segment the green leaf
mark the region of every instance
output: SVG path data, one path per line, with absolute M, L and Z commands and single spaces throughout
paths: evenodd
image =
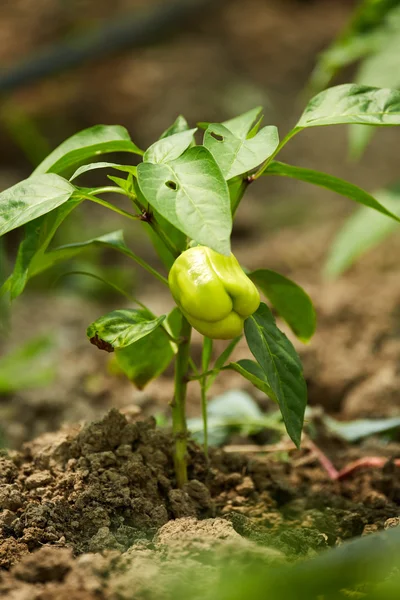
M 385 215 L 393 218 L 400 222 L 400 218 L 390 211 L 375 198 L 357 186 L 334 176 L 321 172 L 310 169 L 298 167 L 276 161 L 272 161 L 263 174 L 270 175 L 285 176 L 316 185 L 337 193 L 353 200 L 360 204 L 374 209 Z
M 182 251 L 186 250 L 187 238 L 185 234 L 174 226 L 153 208 L 152 212 L 155 220 L 163 232 L 178 250 Z M 142 220 L 142 224 L 146 231 L 158 255 L 166 268 L 169 270 L 174 262 L 176 258 L 169 250 L 164 243 L 149 224 Z M 146 206 L 147 202 L 140 189 L 136 178 L 133 182 L 134 191 L 142 206 Z
M 316 314 L 311 300 L 307 293 L 298 285 L 294 282 L 280 274 L 270 270 L 264 269 L 260 269 L 248 274 L 249 278 L 259 287 L 274 307 L 280 316 L 284 319 L 295 334 L 301 341 L 305 342 L 309 340 L 315 332 L 316 324 Z
M 29 277 L 29 270 L 32 262 L 40 261 L 56 232 L 58 228 L 69 214 L 82 202 L 82 199 L 75 197 L 71 197 L 67 202 L 51 212 L 28 223 L 25 228 L 25 236 L 19 246 L 16 261 L 13 272 L 0 290 L 0 297 L 5 291 L 10 291 L 10 297 L 12 301 L 23 292 Z
M 246 138 L 252 128 L 253 125 L 257 118 L 259 118 L 262 109 L 261 105 L 243 114 L 223 122 L 222 125 L 230 131 L 234 135 L 242 139 Z
M 0 236 L 45 214 L 53 210 L 66 202 L 71 197 L 75 190 L 74 186 L 60 176 L 53 174 L 47 174 L 31 177 L 0 193 Z
M 227 182 L 229 191 L 232 215 L 234 216 L 239 205 L 247 188 L 248 184 L 247 178 L 243 178 L 243 176 L 238 176 L 231 179 Z
M 161 134 L 160 139 L 163 139 L 177 133 L 180 133 L 189 129 L 189 126 L 184 116 L 180 115 L 179 115 L 171 126 L 168 128 Z
M 258 389 L 265 393 L 273 401 L 277 402 L 277 398 L 269 385 L 267 377 L 261 367 L 254 361 L 247 359 L 243 359 L 236 362 L 231 363 L 224 368 L 227 369 L 234 370 L 250 382 Z
M 170 135 L 157 141 L 148 148 L 144 154 L 143 161 L 157 164 L 170 162 L 180 157 L 183 153 L 191 144 L 193 140 L 193 136 L 197 129 L 197 128 L 173 134 Z
M 128 194 L 126 195 L 132 195 L 134 192 L 134 188 L 133 181 L 134 183 L 134 178 L 133 174 L 129 174 L 127 179 L 120 178 L 115 176 L 109 175 L 107 177 Z
M 207 381 L 206 390 L 210 389 L 219 373 L 223 368 L 238 343 L 242 339 L 241 335 L 232 340 L 216 360 L 213 367 L 213 373 L 207 377 Z
M 143 155 L 143 153 L 132 141 L 127 130 L 123 127 L 118 125 L 113 126 L 103 125 L 98 125 L 79 132 L 66 140 L 59 146 L 35 169 L 34 174 L 37 175 L 49 172 L 56 173 L 61 173 L 66 170 L 74 167 L 90 158 L 108 153 L 121 152 L 126 152 Z
M 350 442 L 354 442 L 363 438 L 400 428 L 400 417 L 385 418 L 379 419 L 359 419 L 346 422 L 338 421 L 326 415 L 323 418 L 324 423 L 330 431 Z
M 140 163 L 138 167 L 138 181 L 140 189 L 147 201 L 168 221 L 175 227 L 197 242 L 208 246 L 224 255 L 230 255 L 230 237 L 232 226 L 232 221 L 228 188 L 219 168 L 211 154 L 206 148 L 200 146 L 188 149 L 178 159 L 167 164 Z
M 363 124 L 384 126 L 395 125 L 400 125 L 400 91 L 386 88 L 381 88 L 352 84 L 343 84 L 328 89 L 318 94 L 310 101 L 297 124 L 295 129 L 336 124 Z
M 129 173 L 136 177 L 137 167 L 132 165 L 121 165 L 116 163 L 102 162 L 97 162 L 95 163 L 91 163 L 87 165 L 83 165 L 76 170 L 70 178 L 69 181 L 72 181 L 84 173 L 90 171 L 99 169 L 110 168 Z
M 125 374 L 139 389 L 143 389 L 148 382 L 157 377 L 168 367 L 174 355 L 174 351 L 166 333 L 162 328 L 158 327 L 148 335 L 123 349 L 117 349 L 115 352 L 116 359 L 119 366 Z
M 32 277 L 57 264 L 72 259 L 84 250 L 88 248 L 97 246 L 110 248 L 118 250 L 125 246 L 122 229 L 104 235 L 81 242 L 61 246 L 53 249 L 47 253 L 41 254 L 32 260 L 29 270 L 29 277 Z
M 279 143 L 278 130 L 273 126 L 265 127 L 258 132 L 255 136 L 249 139 L 246 138 L 247 132 L 241 137 L 235 135 L 226 127 L 221 124 L 211 124 L 207 129 L 204 135 L 204 146 L 210 150 L 221 169 L 226 180 L 245 173 L 255 168 L 271 156 L 276 149 Z
M 111 312 L 99 318 L 88 327 L 87 332 L 87 336 L 91 341 L 95 339 L 94 343 L 97 345 L 96 341 L 104 342 L 112 347 L 112 349 L 122 349 L 136 342 L 158 328 L 165 319 L 166 315 L 156 318 L 147 311 L 142 309 L 119 309 Z
M 13 393 L 20 390 L 45 386 L 50 384 L 54 380 L 56 373 L 54 354 L 54 346 L 50 337 L 46 336 L 41 336 L 31 340 L 4 356 L 0 358 L 0 394 Z
M 386 34 L 383 38 L 381 46 L 377 51 L 373 52 L 363 60 L 358 70 L 355 83 L 384 87 L 399 88 L 400 84 L 400 56 L 399 47 L 400 25 L 400 10 L 396 10 L 397 15 L 394 21 L 395 27 Z M 370 127 L 355 125 L 351 125 L 349 131 L 349 144 L 351 156 L 358 159 L 361 155 L 374 133 L 375 129 Z
M 337 277 L 345 271 L 358 259 L 371 249 L 376 246 L 399 228 L 399 224 L 383 215 L 377 215 L 366 207 L 361 207 L 346 220 L 337 234 L 331 246 L 324 268 L 324 274 L 330 278 Z M 400 190 L 381 190 L 376 192 L 376 196 L 385 207 L 400 217 Z
M 307 403 L 307 390 L 300 360 L 293 346 L 286 336 L 277 328 L 272 313 L 265 304 L 261 303 L 259 308 L 252 316 L 245 320 L 245 333 L 248 346 L 263 371 L 274 396 L 278 402 L 287 431 L 294 443 L 299 447 L 303 424 L 305 408 Z

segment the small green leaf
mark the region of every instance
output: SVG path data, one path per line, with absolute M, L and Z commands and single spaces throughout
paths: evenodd
M 143 155 L 143 153 L 132 141 L 127 130 L 123 127 L 118 125 L 114 126 L 98 125 L 79 132 L 66 140 L 59 146 L 35 169 L 34 174 L 37 175 L 49 172 L 54 173 L 61 173 L 76 166 L 90 158 L 108 153 L 119 152 L 125 152 Z
M 265 127 L 258 132 L 255 136 L 249 139 L 246 138 L 247 132 L 241 137 L 232 133 L 228 128 L 220 124 L 211 124 L 207 129 L 204 135 L 204 146 L 210 150 L 221 169 L 224 176 L 227 180 L 239 175 L 246 173 L 255 168 L 271 156 L 276 149 L 279 143 L 278 130 L 273 126 Z
M 223 122 L 222 125 L 230 131 L 234 135 L 242 139 L 246 138 L 252 128 L 253 125 L 257 118 L 259 118 L 262 108 L 261 106 L 252 109 L 243 114 Z
M 88 327 L 87 332 L 88 337 L 96 346 L 98 341 L 108 343 L 114 350 L 125 348 L 136 342 L 158 328 L 165 319 L 166 315 L 156 318 L 152 317 L 149 312 L 142 309 L 118 309 L 99 318 Z
M 265 304 L 261 303 L 259 308 L 252 316 L 245 320 L 245 333 L 248 346 L 263 371 L 274 396 L 278 402 L 287 431 L 294 443 L 299 447 L 303 424 L 305 408 L 307 403 L 307 390 L 300 360 L 293 346 L 286 336 L 277 328 L 272 313 Z
M 400 417 L 396 417 L 376 419 L 361 419 L 345 422 L 336 420 L 326 415 L 323 418 L 324 423 L 329 430 L 338 435 L 349 442 L 354 442 L 363 438 L 393 430 L 398 430 L 400 427 Z
M 51 212 L 28 223 L 25 227 L 25 236 L 19 246 L 14 269 L 12 273 L 0 290 L 0 297 L 5 291 L 10 291 L 10 299 L 13 300 L 22 293 L 27 283 L 30 266 L 33 261 L 38 260 L 45 252 L 56 232 L 58 228 L 69 214 L 82 202 L 82 199 L 75 197 L 71 197 L 67 202 Z
M 230 237 L 232 226 L 232 221 L 228 188 L 219 168 L 211 154 L 206 148 L 200 146 L 188 149 L 176 160 L 166 164 L 141 163 L 138 167 L 138 181 L 140 189 L 147 201 L 168 221 L 178 229 L 197 242 L 208 246 L 224 255 L 230 255 Z
M 109 175 L 107 177 L 123 190 L 125 191 L 128 196 L 132 196 L 134 193 L 134 187 L 133 183 L 135 180 L 133 175 L 132 173 L 128 175 L 127 179 L 120 178 L 115 176 Z
M 144 154 L 143 161 L 158 164 L 170 162 L 180 157 L 183 153 L 191 144 L 193 140 L 193 136 L 197 129 L 198 128 L 193 129 L 173 134 L 170 135 L 157 141 L 148 148 Z
M 310 169 L 303 168 L 290 165 L 276 161 L 272 161 L 263 174 L 270 175 L 285 176 L 316 185 L 337 193 L 353 200 L 360 204 L 374 209 L 387 216 L 391 217 L 400 222 L 400 218 L 386 208 L 375 198 L 357 186 L 331 175 Z
M 171 126 L 168 128 L 161 134 L 160 139 L 163 139 L 177 133 L 180 133 L 189 129 L 189 126 L 184 116 L 180 115 L 179 115 Z
M 137 167 L 132 165 L 121 165 L 116 163 L 102 162 L 97 162 L 95 163 L 91 163 L 87 165 L 83 165 L 76 170 L 70 178 L 69 181 L 72 181 L 84 173 L 90 171 L 99 169 L 110 168 L 129 173 L 136 176 Z
M 115 350 L 116 361 L 125 374 L 139 389 L 143 389 L 148 382 L 158 377 L 169 365 L 174 355 L 174 351 L 166 333 L 162 328 L 158 327 L 148 335 L 142 338 L 136 342 L 122 349 Z
M 311 300 L 307 293 L 298 285 L 294 282 L 280 274 L 270 270 L 264 269 L 260 269 L 248 274 L 249 278 L 258 286 L 269 300 L 279 314 L 287 323 L 298 338 L 304 342 L 309 341 L 315 331 L 316 325 L 316 314 Z
M 311 99 L 297 124 L 295 129 L 336 124 L 361 124 L 385 126 L 394 125 L 400 125 L 400 92 L 393 89 L 373 87 L 353 84 L 342 84 L 321 92 Z
M 33 176 L 0 193 L 0 236 L 45 214 L 53 210 L 66 202 L 71 197 L 75 190 L 74 186 L 60 176 L 53 174 Z
M 399 228 L 399 224 L 386 216 L 376 214 L 367 207 L 359 207 L 346 221 L 337 234 L 331 246 L 324 268 L 324 273 L 327 277 L 332 278 L 339 276 L 368 251 L 376 246 Z M 400 217 L 400 190 L 378 190 L 375 195 L 386 208 Z
M 104 235 L 81 242 L 61 246 L 53 249 L 46 253 L 42 253 L 32 260 L 29 270 L 29 277 L 35 276 L 59 263 L 72 259 L 86 249 L 94 246 L 106 247 L 118 250 L 125 246 L 122 229 Z
M 266 375 L 260 366 L 254 361 L 247 359 L 243 359 L 236 362 L 231 363 L 224 368 L 227 369 L 234 370 L 250 382 L 258 389 L 265 393 L 273 401 L 277 402 L 276 396 L 269 385 Z

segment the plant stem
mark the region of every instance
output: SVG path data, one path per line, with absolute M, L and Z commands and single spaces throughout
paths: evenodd
M 203 340 L 202 361 L 202 376 L 200 380 L 201 394 L 201 401 L 203 425 L 204 443 L 203 442 L 204 451 L 205 455 L 208 461 L 208 425 L 207 402 L 207 373 L 212 355 L 213 343 L 212 339 L 205 336 Z
M 187 439 L 186 406 L 186 396 L 188 379 L 187 377 L 189 365 L 190 349 L 191 326 L 183 315 L 180 336 L 180 341 L 176 358 L 175 369 L 175 385 L 174 398 L 172 404 L 172 410 L 173 432 L 175 440 L 174 461 L 175 467 L 175 471 L 178 487 L 182 487 L 187 481 Z
M 285 145 L 291 139 L 298 133 L 302 130 L 299 128 L 295 127 L 287 134 L 279 144 L 276 149 L 273 153 L 258 169 L 254 174 L 250 176 L 249 181 L 253 181 L 259 178 L 267 170 L 268 166 Z
M 124 246 L 119 246 L 117 249 L 122 253 L 129 257 L 139 264 L 143 268 L 165 285 L 169 287 L 168 280 L 161 274 L 144 260 L 134 253 L 128 247 Z M 137 221 L 140 217 L 118 208 L 101 199 L 91 195 L 78 190 L 78 194 L 84 199 L 90 200 L 107 208 L 121 215 Z

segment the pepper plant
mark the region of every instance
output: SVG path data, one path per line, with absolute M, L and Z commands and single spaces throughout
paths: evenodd
M 61 144 L 38 166 L 30 177 L 0 194 L 0 235 L 25 225 L 25 235 L 19 247 L 14 269 L 0 290 L 12 300 L 21 294 L 30 278 L 94 245 L 110 248 L 125 255 L 169 289 L 177 305 L 168 315 L 155 316 L 139 299 L 132 300 L 137 307 L 118 309 L 95 320 L 86 330 L 90 341 L 101 349 L 114 352 L 120 369 L 140 388 L 164 371 L 174 358 L 175 362 L 175 393 L 171 404 L 175 447 L 175 466 L 178 485 L 182 486 L 187 478 L 187 431 L 185 411 L 187 381 L 196 380 L 200 383 L 205 427 L 207 392 L 218 373 L 227 368 L 236 371 L 278 403 L 288 434 L 296 445 L 300 444 L 307 393 L 301 363 L 291 342 L 279 329 L 268 305 L 260 301 L 259 290 L 301 341 L 309 341 L 315 329 L 315 314 L 310 298 L 297 284 L 269 269 L 243 270 L 231 252 L 232 221 L 248 187 L 263 175 L 289 177 L 335 191 L 395 219 L 400 220 L 369 194 L 358 187 L 331 175 L 276 161 L 277 155 L 290 140 L 307 128 L 341 124 L 400 125 L 400 91 L 345 84 L 323 91 L 311 100 L 294 128 L 279 143 L 277 127 L 262 125 L 261 109 L 257 108 L 223 123 L 200 123 L 198 129 L 190 129 L 184 117 L 179 117 L 161 137 L 145 151 L 140 150 L 122 126 L 96 126 L 78 133 Z M 127 246 L 121 231 L 61 247 L 50 247 L 54 235 L 65 219 L 84 201 L 99 204 L 138 226 L 145 227 L 168 274 L 154 268 Z M 78 185 L 82 173 L 104 168 L 115 171 L 109 178 L 114 184 L 90 189 Z M 92 161 L 104 153 L 132 153 L 141 159 L 138 165 Z M 193 327 L 204 336 L 201 365 L 192 360 L 190 341 Z M 243 334 L 254 358 L 230 362 L 231 353 Z M 213 339 L 229 339 L 226 349 L 213 361 Z M 108 194 L 120 194 L 126 198 L 127 207 L 123 209 L 103 198 Z

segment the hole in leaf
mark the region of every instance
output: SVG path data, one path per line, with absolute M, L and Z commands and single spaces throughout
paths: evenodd
M 211 136 L 216 140 L 220 142 L 224 141 L 224 136 L 216 133 L 215 132 L 211 132 Z
M 170 189 L 176 191 L 178 187 L 176 183 L 174 181 L 170 180 L 165 183 L 165 185 Z

